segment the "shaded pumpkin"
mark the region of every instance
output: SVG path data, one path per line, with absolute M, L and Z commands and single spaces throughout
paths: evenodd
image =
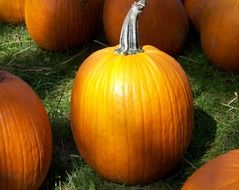
M 51 130 L 47 114 L 41 102 L 32 89 L 23 81 L 19 78 L 5 71 L 0 71 L 0 147 L 0 190 L 34 190 L 39 188 L 47 174 L 50 165 L 52 152 L 52 139 Z
M 137 17 L 144 7 L 145 2 L 141 0 L 132 6 L 125 20 L 122 30 L 121 41 L 120 46 L 110 47 L 97 51 L 88 57 L 79 68 L 74 81 L 71 97 L 71 125 L 74 138 L 80 154 L 92 168 L 105 178 L 109 180 L 122 183 L 133 184 L 149 182 L 165 175 L 179 162 L 189 143 L 193 126 L 193 103 L 191 90 L 187 76 L 177 61 L 165 53 L 152 46 L 147 45 L 141 48 L 138 46 L 136 25 Z
M 196 28 L 200 33 L 201 42 L 203 50 L 209 60 L 220 68 L 224 70 L 239 71 L 239 9 L 239 5 L 237 0 L 230 0 L 226 1 L 222 0 L 201 0 L 203 1 L 195 0 L 185 0 L 185 6 L 188 14 L 192 22 Z
M 26 25 L 29 32 L 33 40 L 42 48 L 49 50 L 59 51 L 71 48 L 79 47 L 85 44 L 92 36 L 97 26 L 99 17 L 100 9 L 103 0 L 53 0 L 26 0 L 25 12 L 26 16 Z
M 207 56 L 210 61 L 219 67 L 225 70 L 239 71 L 239 0 L 211 0 L 208 1 L 202 16 L 201 19 L 201 27 L 200 31 L 202 47 L 204 52 Z
M 209 0 L 184 0 L 184 5 L 187 13 L 189 17 L 192 22 L 192 23 L 196 29 L 197 30 L 199 31 L 200 29 L 200 23 L 201 19 L 200 19 L 206 5 Z
M 235 190 L 239 189 L 239 165 L 238 167 L 239 159 L 239 150 L 237 149 L 238 150 L 233 150 L 229 152 L 219 156 L 205 164 L 190 176 L 188 180 L 187 180 L 182 188 L 182 190 Z
M 25 0 L 1 0 L 0 3 L 0 22 L 15 23 L 20 23 L 24 22 L 24 6 Z
M 140 44 L 145 45 L 147 44 L 152 45 L 169 54 L 174 55 L 179 52 L 182 48 L 188 31 L 188 21 L 187 17 L 186 12 L 181 1 L 179 0 L 150 0 L 145 10 L 144 16 L 139 22 Z M 106 37 L 110 45 L 117 45 L 120 35 L 121 27 L 128 10 L 134 0 L 121 0 L 120 2 L 117 0 L 105 0 L 104 8 L 103 13 L 103 21 Z

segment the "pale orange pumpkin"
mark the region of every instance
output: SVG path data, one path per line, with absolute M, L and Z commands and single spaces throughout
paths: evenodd
M 147 182 L 160 178 L 171 170 L 179 162 L 189 143 L 193 125 L 193 103 L 191 89 L 186 74 L 176 60 L 165 53 L 152 46 L 144 46 L 142 49 L 138 47 L 136 24 L 136 18 L 145 5 L 143 0 L 141 0 L 132 6 L 125 21 L 122 31 L 120 47 L 111 47 L 100 50 L 94 53 L 84 61 L 77 73 L 72 90 L 71 105 L 71 118 L 73 135 L 81 156 L 85 159 L 87 163 L 103 176 L 107 179 L 118 182 L 132 184 Z
M 204 165 L 195 172 L 193 174 L 185 183 L 182 189 L 183 190 L 238 190 L 239 188 L 239 150 L 237 149 L 221 155 L 210 161 Z
M 0 0 L 0 21 L 10 23 L 20 23 L 24 22 L 24 6 L 25 0 Z
M 52 139 L 51 130 L 47 114 L 42 104 L 31 88 L 23 81 L 19 78 L 11 74 L 4 71 L 0 71 L 0 190 L 36 190 L 42 183 L 48 171 L 51 160 L 52 150 Z

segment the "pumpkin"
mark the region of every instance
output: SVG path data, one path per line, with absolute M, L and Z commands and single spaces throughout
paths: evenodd
M 239 71 L 239 26 L 239 5 L 237 1 L 231 0 L 223 1 L 225 0 L 204 0 L 200 1 L 194 0 L 185 0 L 185 6 L 190 18 L 195 26 L 198 31 L 199 29 L 203 51 L 211 62 L 218 66 L 220 68 L 224 70 Z
M 39 188 L 43 181 L 48 171 L 51 160 L 52 150 L 52 141 L 51 130 L 48 117 L 41 102 L 34 92 L 26 83 L 16 76 L 5 71 L 0 71 L 0 147 L 0 190 L 34 190 Z
M 181 49 L 184 43 L 188 30 L 188 21 L 187 17 L 186 12 L 181 1 L 179 0 L 150 0 L 147 7 L 145 11 L 145 16 L 139 21 L 140 43 L 141 45 L 150 44 L 171 55 L 177 54 Z M 134 0 L 121 0 L 120 2 L 117 0 L 105 0 L 104 8 L 103 13 L 103 21 L 106 37 L 110 45 L 117 45 L 120 34 L 122 24 L 129 8 L 133 1 Z
M 93 34 L 97 26 L 98 19 L 102 2 L 102 0 L 53 0 L 26 0 L 25 7 L 26 21 L 26 25 L 29 32 L 32 38 L 40 47 L 48 50 L 59 51 L 71 48 L 79 47 L 89 41 Z
M 19 23 L 24 22 L 24 4 L 25 0 L 1 0 L 0 3 L 0 21 L 6 22 L 9 23 Z
M 229 152 L 219 156 L 205 164 L 195 172 L 192 175 L 185 183 L 182 189 L 183 190 L 235 190 L 239 189 L 239 169 L 238 165 L 239 161 L 239 150 L 237 149 L 235 150 L 229 151 Z
M 212 0 L 208 1 L 201 19 L 201 27 L 200 31 L 202 47 L 204 52 L 207 56 L 209 60 L 219 67 L 225 70 L 239 71 L 239 5 L 238 1 L 232 0 Z
M 170 171 L 179 162 L 189 143 L 193 126 L 193 105 L 191 89 L 188 79 L 184 71 L 175 59 L 154 47 L 149 45 L 144 46 L 141 48 L 138 46 L 137 19 L 145 5 L 145 1 L 141 0 L 133 4 L 124 22 L 121 33 L 120 46 L 110 47 L 96 51 L 86 59 L 80 67 L 76 75 L 72 89 L 71 100 L 71 125 L 74 138 L 80 154 L 92 168 L 96 170 L 100 175 L 109 180 L 116 182 L 130 184 L 145 183 L 160 178 Z
M 207 1 L 210 1 L 208 0 L 184 0 L 184 5 L 186 10 L 189 17 L 192 22 L 192 23 L 196 29 L 197 30 L 199 31 L 200 27 L 201 16 L 204 9 Z

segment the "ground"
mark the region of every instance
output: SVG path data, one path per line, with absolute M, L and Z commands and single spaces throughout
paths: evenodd
M 239 83 L 239 75 L 235 73 L 222 71 L 209 62 L 203 53 L 201 49 L 199 37 L 195 31 L 191 31 L 182 52 L 176 58 L 188 75 L 193 92 L 195 109 L 195 125 L 191 142 L 189 147 L 183 158 L 175 169 L 161 180 L 148 184 L 144 184 L 136 186 L 129 186 L 112 183 L 103 179 L 94 172 L 80 157 L 73 140 L 70 128 L 70 96 L 73 79 L 77 70 L 84 59 L 91 53 L 97 49 L 104 48 L 104 41 L 101 36 L 96 35 L 94 39 L 81 48 L 58 53 L 50 52 L 39 48 L 31 39 L 24 25 L 16 26 L 4 24 L 0 24 L 0 69 L 8 71 L 20 77 L 28 83 L 35 91 L 41 99 L 48 113 L 52 125 L 54 141 L 53 157 L 52 164 L 47 177 L 41 188 L 43 190 L 153 190 L 173 190 L 180 189 L 188 176 L 204 163 L 218 155 L 238 147 L 239 143 L 239 103 L 238 99 Z

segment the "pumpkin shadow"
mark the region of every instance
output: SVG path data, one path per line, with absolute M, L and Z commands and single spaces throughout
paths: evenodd
M 216 122 L 213 117 L 209 115 L 209 114 L 198 107 L 196 107 L 195 110 L 195 125 L 193 131 L 191 142 L 185 155 L 185 159 L 195 162 L 196 160 L 200 160 L 203 155 L 211 148 L 216 134 L 217 126 Z
M 212 146 L 212 143 L 214 143 L 215 135 L 216 137 L 217 124 L 213 117 L 199 107 L 195 107 L 194 116 L 195 116 L 194 121 L 195 121 L 193 130 L 192 135 L 191 141 L 187 150 L 182 159 L 175 168 L 162 179 L 165 183 L 169 184 L 173 189 L 179 189 L 179 187 L 181 187 L 183 181 L 185 181 L 188 175 L 189 175 L 201 164 L 200 162 L 207 151 L 209 151 Z
M 44 182 L 39 189 L 40 190 L 51 190 L 55 189 L 56 186 L 60 184 L 64 181 L 66 180 L 68 174 L 72 172 L 74 169 L 74 165 L 71 163 L 78 162 L 83 162 L 78 155 L 78 152 L 72 136 L 71 129 L 69 125 L 69 121 L 67 119 L 65 120 L 54 122 L 52 123 L 53 127 L 53 152 L 51 165 L 46 178 Z
M 31 38 L 27 31 L 26 27 L 23 25 L 15 25 L 0 23 L 0 69 L 5 70 L 12 73 L 16 75 L 22 79 L 29 84 L 40 97 L 43 100 L 56 86 L 60 85 L 62 81 L 68 80 L 73 80 L 75 73 L 78 69 L 82 62 L 93 52 L 99 49 L 103 48 L 103 44 L 94 41 L 90 41 L 86 43 L 79 48 L 71 49 L 64 51 L 58 52 L 48 51 L 40 48 Z M 5 40 L 2 43 L 1 39 L 9 39 L 9 41 Z

